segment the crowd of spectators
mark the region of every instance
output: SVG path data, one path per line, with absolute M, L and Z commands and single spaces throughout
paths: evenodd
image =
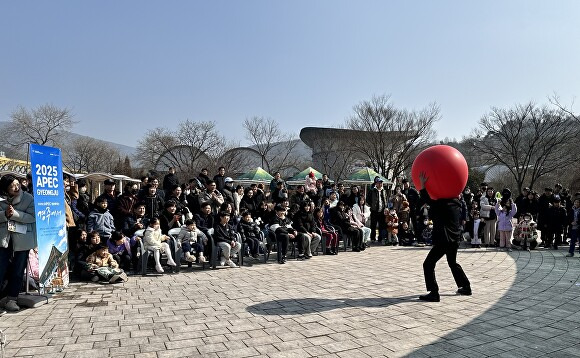
M 212 179 L 207 169 L 203 169 L 197 177 L 181 182 L 172 167 L 163 178 L 153 175 L 141 177 L 141 183 L 127 183 L 120 194 L 113 179 L 105 179 L 103 192 L 92 199 L 87 181 L 65 175 L 66 216 L 69 233 L 69 265 L 73 277 L 92 281 L 125 282 L 128 274 L 139 272 L 138 247 L 153 253 L 156 272 L 165 272 L 160 258 L 164 255 L 169 267 L 180 265 L 182 260 L 191 263 L 205 263 L 214 255 L 215 247 L 219 247 L 220 257 L 214 258 L 223 266 L 236 267 L 235 259 L 241 254 L 252 260 L 276 250 L 278 263 L 283 264 L 288 260 L 290 246 L 294 251 L 296 260 L 309 260 L 321 249 L 327 255 L 338 255 L 340 242 L 354 252 L 364 251 L 373 243 L 385 245 L 420 246 L 430 245 L 433 226 L 431 209 L 405 178 L 388 189 L 379 176 L 366 191 L 356 185 L 347 188 L 341 183 L 332 182 L 326 175 L 317 180 L 312 173 L 305 177 L 305 183 L 290 190 L 278 172 L 269 184 L 235 185 L 222 166 Z M 545 189 L 542 196 L 526 187 L 514 200 L 508 188 L 500 192 L 483 182 L 474 194 L 468 186 L 459 196 L 462 206 L 463 237 L 475 248 L 495 246 L 511 251 L 513 246 L 528 250 L 540 247 L 556 249 L 570 239 L 568 256 L 573 256 L 578 238 L 580 207 L 580 192 L 573 197 L 559 185 Z M 22 179 L 19 184 L 23 192 L 32 193 L 30 180 Z M 0 213 L 0 222 L 14 214 L 8 207 Z M 182 257 L 174 257 L 176 244 L 181 248 Z M 178 228 L 179 234 L 172 238 L 169 232 Z M 9 177 L 3 195 L 8 194 Z M 3 242 L 5 250 L 14 248 Z

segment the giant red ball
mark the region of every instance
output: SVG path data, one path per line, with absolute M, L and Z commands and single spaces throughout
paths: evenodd
M 467 163 L 463 155 L 455 148 L 445 145 L 436 145 L 422 151 L 414 160 L 411 171 L 412 179 L 417 189 L 421 189 L 421 183 L 419 179 L 419 174 L 424 171 L 428 179 L 425 185 L 427 191 L 432 199 L 443 199 L 456 198 L 464 189 L 468 179 L 468 168 Z

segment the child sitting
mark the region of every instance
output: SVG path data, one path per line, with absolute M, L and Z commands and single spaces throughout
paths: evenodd
M 417 246 L 432 245 L 432 239 L 433 221 L 428 219 L 427 224 L 422 233 L 422 235 L 423 245 L 420 244 Z
M 390 244 L 395 246 L 399 243 L 397 233 L 398 235 L 399 222 L 397 214 L 395 209 L 390 209 L 388 215 L 386 216 L 387 230 L 387 240 L 385 244 L 389 245 Z
M 87 263 L 86 271 L 92 276 L 90 281 L 96 282 L 100 280 L 108 281 L 109 283 L 126 282 L 128 279 L 127 275 L 122 270 L 118 268 L 118 263 L 114 260 L 112 255 L 108 252 L 108 248 L 106 244 L 100 243 L 96 251 L 87 257 L 86 263 Z
M 238 226 L 238 231 L 240 234 L 244 243 L 247 244 L 250 250 L 250 254 L 254 259 L 258 259 L 259 255 L 259 249 L 261 242 L 260 237 L 259 239 L 260 230 L 259 226 L 253 220 L 251 215 L 249 211 L 245 211 L 241 214 L 242 218 Z
M 408 222 L 403 222 L 400 229 L 398 233 L 399 244 L 403 246 L 412 246 L 416 244 L 415 235 L 413 231 L 409 226 Z
M 158 273 L 163 273 L 164 271 L 160 261 L 161 253 L 165 253 L 167 257 L 167 264 L 173 267 L 177 266 L 174 260 L 173 260 L 169 244 L 167 242 L 170 238 L 167 236 L 162 234 L 160 227 L 160 223 L 159 219 L 155 217 L 150 220 L 149 227 L 145 230 L 143 239 L 144 249 L 153 252 L 155 261 L 155 268 Z
M 199 263 L 205 263 L 206 259 L 203 253 L 204 251 L 204 246 L 208 240 L 204 233 L 197 229 L 196 224 L 193 220 L 187 219 L 184 226 L 181 227 L 181 230 L 177 238 L 178 243 L 181 243 L 181 245 L 186 261 L 191 263 L 196 261 L 195 257 L 197 253 Z
M 111 237 L 108 241 L 107 244 L 109 252 L 113 257 L 115 261 L 120 264 L 124 271 L 130 271 L 132 263 L 134 269 L 137 270 L 137 262 L 133 258 L 133 248 L 136 246 L 137 242 L 134 238 L 130 238 L 126 237 L 123 233 L 119 231 L 113 232 Z
M 320 229 L 323 236 L 326 240 L 325 255 L 337 255 L 338 237 L 335 228 L 326 221 L 324 217 L 324 212 L 322 208 L 316 208 L 314 211 L 314 219 L 317 226 Z
M 535 248 L 538 244 L 537 226 L 535 221 L 530 213 L 526 213 L 522 215 L 521 220 L 516 227 L 514 234 L 514 244 L 520 245 L 522 249 L 529 251 Z

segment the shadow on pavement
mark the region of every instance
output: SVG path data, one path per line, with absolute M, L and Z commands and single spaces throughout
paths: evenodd
M 253 305 L 247 308 L 248 312 L 260 315 L 297 315 L 313 313 L 318 313 L 337 309 L 353 307 L 384 307 L 397 304 L 412 302 L 417 302 L 417 295 L 412 296 L 408 296 L 385 298 L 338 299 L 312 298 L 290 299 L 285 299 L 270 301 Z

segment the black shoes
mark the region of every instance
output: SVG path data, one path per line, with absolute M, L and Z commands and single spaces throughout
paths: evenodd
M 466 287 L 462 287 L 457 290 L 457 294 L 460 295 L 468 296 L 472 295 L 472 292 L 470 287 L 468 286 Z
M 419 296 L 419 299 L 423 301 L 434 302 L 440 302 L 440 296 L 438 292 L 436 291 L 432 291 L 428 293 L 429 294 Z
M 361 250 L 360 249 L 355 247 L 355 248 L 352 249 L 352 252 L 360 252 Z

